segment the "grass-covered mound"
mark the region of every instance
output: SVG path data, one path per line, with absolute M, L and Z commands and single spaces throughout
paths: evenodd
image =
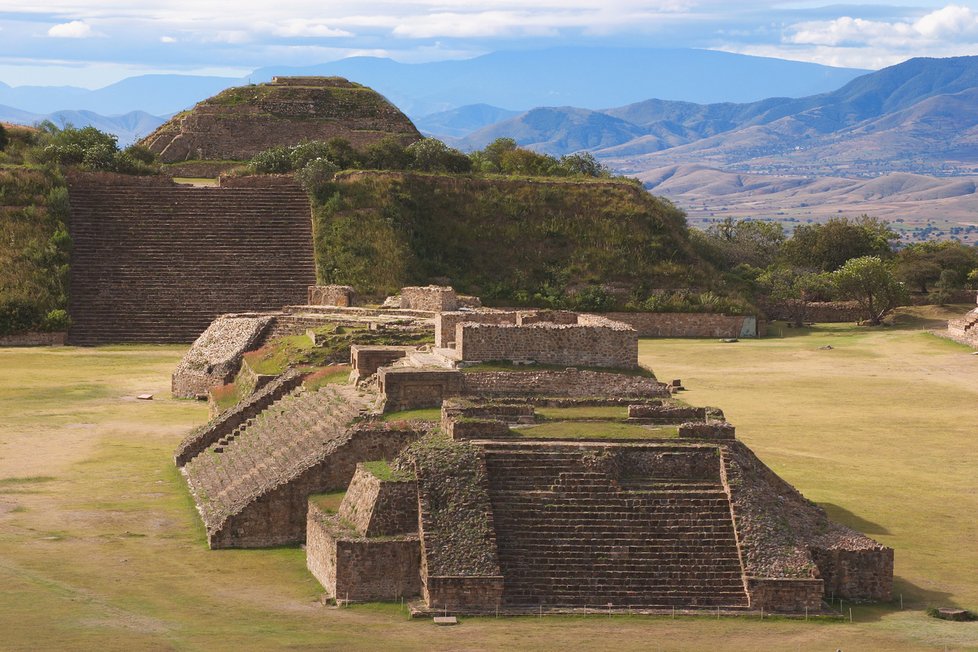
M 0 335 L 41 330 L 63 330 L 67 325 L 67 288 L 70 241 L 66 225 L 68 218 L 68 196 L 63 176 L 53 166 L 33 167 L 0 164 Z
M 165 164 L 194 160 L 221 161 L 245 161 L 270 147 L 294 145 L 305 141 L 344 138 L 358 150 L 389 135 L 405 144 L 421 139 L 420 134 L 405 115 L 376 91 L 338 77 L 285 77 L 268 83 L 229 88 L 199 103 L 191 109 L 177 114 L 141 142 L 158 155 Z
M 367 294 L 383 295 L 404 286 L 439 281 L 493 302 L 558 304 L 575 295 L 575 307 L 591 309 L 612 308 L 617 301 L 607 295 L 605 287 L 622 289 L 620 302 L 643 297 L 653 288 L 704 285 L 709 270 L 690 247 L 684 214 L 668 203 L 649 195 L 638 185 L 621 180 L 534 178 L 359 171 L 341 173 L 319 196 L 314 218 L 319 277 L 322 282 L 348 284 Z

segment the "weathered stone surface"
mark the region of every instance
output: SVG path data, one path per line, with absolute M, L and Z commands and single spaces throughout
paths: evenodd
M 430 285 L 422 287 L 405 287 L 400 290 L 400 308 L 435 312 L 454 311 L 459 307 L 457 295 L 452 287 Z
M 461 322 L 456 325 L 455 348 L 461 361 L 484 361 L 527 360 L 542 364 L 624 368 L 637 368 L 638 346 L 637 333 L 632 327 L 596 316 L 578 315 L 576 324 L 542 322 L 520 325 Z
M 414 597 L 421 593 L 420 563 L 420 545 L 417 533 L 374 539 L 363 537 L 345 528 L 339 515 L 325 513 L 310 500 L 307 518 L 306 551 L 307 566 L 329 595 L 339 601 L 351 602 L 360 601 L 395 600 Z
M 826 591 L 834 591 L 834 596 L 855 600 L 888 600 L 892 592 L 893 551 L 860 533 L 830 521 L 822 508 L 807 500 L 793 487 L 770 470 L 741 441 L 721 442 L 722 475 L 729 491 L 746 573 L 752 578 L 823 579 Z
M 707 422 L 688 422 L 680 424 L 678 434 L 680 438 L 692 438 L 722 440 L 731 440 L 735 439 L 735 428 L 732 424 L 722 421 L 711 421 Z
M 764 335 L 764 323 L 759 323 L 756 316 L 727 315 L 706 313 L 661 313 L 639 312 L 600 313 L 602 317 L 627 324 L 636 329 L 639 337 L 679 337 L 728 338 L 752 338 Z
M 418 499 L 417 484 L 414 478 L 406 479 L 382 479 L 373 474 L 362 463 L 358 465 L 339 509 L 339 517 L 349 524 L 358 535 L 365 537 L 381 537 L 418 532 Z
M 483 397 L 521 397 L 532 396 L 557 397 L 600 397 L 642 399 L 668 397 L 669 393 L 665 386 L 654 378 L 645 376 L 618 374 L 611 372 L 572 369 L 560 370 L 529 370 L 522 371 L 464 372 L 462 394 Z
M 296 390 L 302 382 L 302 375 L 294 370 L 289 370 L 267 385 L 258 392 L 249 396 L 230 409 L 214 417 L 206 424 L 191 431 L 182 441 L 175 454 L 175 462 L 178 467 L 182 467 L 193 458 L 221 439 L 232 434 L 238 429 L 244 426 L 275 403 Z
M 310 494 L 343 489 L 349 484 L 358 462 L 380 459 L 393 459 L 401 449 L 420 435 L 419 431 L 406 426 L 378 424 L 353 425 L 354 421 L 373 399 L 349 386 L 328 385 L 317 391 L 300 391 L 273 406 L 232 434 L 221 439 L 186 463 L 184 470 L 205 524 L 211 547 L 259 547 L 299 542 L 305 537 L 307 501 Z
M 374 90 L 338 77 L 277 77 L 270 83 L 231 88 L 197 104 L 193 109 L 179 113 L 142 141 L 166 163 L 194 160 L 243 161 L 273 146 L 291 146 L 307 141 L 343 138 L 359 150 L 390 135 L 399 138 L 405 145 L 420 139 L 421 135 L 407 117 Z
M 978 309 L 975 309 L 963 317 L 949 320 L 947 328 L 947 336 L 957 341 L 972 347 L 978 349 Z
M 224 315 L 214 320 L 194 342 L 181 360 L 171 378 L 171 390 L 174 397 L 193 398 L 206 395 L 209 390 L 227 383 L 233 380 L 239 368 L 243 354 L 257 346 L 274 319 L 269 316 Z
M 372 346 L 352 345 L 350 351 L 351 365 L 356 376 L 360 379 L 376 374 L 380 367 L 387 366 L 406 356 L 418 347 L 406 346 Z
M 384 412 L 388 412 L 433 407 L 440 407 L 442 401 L 447 397 L 460 395 L 464 382 L 462 372 L 456 370 L 434 369 L 424 369 L 413 367 L 381 367 L 377 373 L 380 392 L 385 396 Z
M 328 285 L 322 286 L 316 285 L 307 287 L 307 303 L 310 305 L 321 305 L 343 307 L 350 307 L 355 305 L 355 292 L 353 287 L 341 285 Z
M 749 577 L 746 579 L 751 609 L 762 609 L 769 612 L 780 612 L 797 613 L 806 611 L 815 612 L 821 609 L 822 597 L 824 593 L 824 584 L 821 579 L 813 578 L 761 578 Z
M 64 346 L 67 334 L 63 332 L 54 332 L 48 333 L 32 332 L 30 333 L 24 333 L 0 336 L 0 347 L 22 347 L 45 346 Z
M 69 344 L 88 345 L 117 342 L 193 342 L 219 314 L 269 310 L 306 301 L 305 288 L 315 282 L 310 206 L 306 193 L 289 179 L 262 182 L 267 186 L 200 188 L 161 184 L 152 178 L 77 174 L 68 179 L 71 208 L 70 233 L 72 240 Z

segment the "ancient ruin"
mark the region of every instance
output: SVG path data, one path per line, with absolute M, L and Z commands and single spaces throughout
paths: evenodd
M 957 341 L 971 346 L 978 349 L 978 307 L 967 314 L 960 318 L 949 320 L 947 330 L 947 336 Z
M 303 320 L 367 324 L 366 335 L 391 324 L 428 331 L 431 343 L 423 346 L 351 343 L 348 372 L 323 385 L 313 373 L 292 369 L 266 382 L 186 438 L 175 455 L 205 523 L 210 547 L 255 547 L 305 542 L 308 568 L 336 601 L 409 600 L 414 613 L 514 613 L 685 610 L 821 612 L 827 595 L 853 600 L 887 600 L 892 592 L 893 550 L 827 518 L 825 512 L 772 472 L 740 440 L 719 409 L 687 405 L 638 362 L 636 328 L 605 318 L 562 311 L 485 309 L 445 287 L 407 288 L 383 307 L 295 306 L 275 314 L 221 318 L 194 346 L 174 376 L 174 387 L 192 392 L 227 381 L 233 362 L 275 329 L 292 334 Z M 320 288 L 308 293 L 320 301 L 351 302 L 350 288 Z M 228 350 L 214 351 L 222 328 L 235 335 Z
M 420 139 L 421 135 L 406 116 L 376 91 L 339 77 L 276 77 L 269 83 L 230 88 L 173 117 L 141 142 L 167 163 L 190 161 L 244 161 L 273 146 L 292 145 L 305 141 L 343 138 L 359 149 L 390 135 L 407 144 Z

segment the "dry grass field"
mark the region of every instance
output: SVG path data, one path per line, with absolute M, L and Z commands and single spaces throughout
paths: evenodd
M 662 379 L 683 378 L 690 403 L 721 406 L 762 460 L 841 520 L 896 548 L 896 590 L 905 603 L 853 608 L 854 622 L 777 619 L 633 617 L 469 618 L 453 629 L 408 619 L 400 605 L 374 605 L 337 609 L 319 603 L 320 587 L 306 571 L 302 550 L 211 551 L 170 454 L 187 429 L 207 418 L 203 404 L 169 399 L 169 375 L 184 348 L 167 346 L 0 350 L 0 650 L 320 650 L 324 649 L 477 650 L 492 648 L 558 650 L 933 650 L 978 649 L 978 623 L 947 623 L 924 616 L 927 605 L 954 605 L 978 610 L 978 355 L 919 330 L 941 315 L 916 313 L 897 327 L 871 330 L 842 325 L 783 331 L 784 337 L 725 344 L 710 340 L 649 340 L 641 342 L 641 357 Z M 156 395 L 152 402 L 134 399 L 144 391 Z

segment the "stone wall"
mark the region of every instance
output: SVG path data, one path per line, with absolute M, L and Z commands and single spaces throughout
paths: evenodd
M 978 349 L 978 308 L 960 318 L 949 320 L 947 328 L 947 336 L 959 342 L 973 347 Z
M 276 480 L 256 499 L 250 501 L 237 512 L 228 516 L 217 530 L 209 533 L 209 542 L 212 548 L 239 547 L 263 547 L 292 544 L 303 541 L 306 533 L 307 502 L 309 495 L 345 489 L 352 479 L 358 462 L 381 459 L 393 459 L 410 443 L 419 437 L 420 433 L 409 428 L 389 427 L 366 424 L 352 429 L 333 450 L 285 482 Z
M 748 577 L 746 581 L 748 593 L 750 597 L 750 608 L 757 610 L 761 609 L 771 612 L 791 612 L 796 613 L 808 611 L 814 613 L 820 611 L 824 588 L 822 579 L 793 579 Z
M 341 285 L 312 285 L 307 287 L 307 303 L 310 305 L 322 305 L 342 307 L 349 307 L 355 305 L 355 292 L 353 287 Z
M 603 317 L 630 325 L 637 331 L 639 337 L 664 337 L 683 338 L 687 337 L 722 338 L 754 338 L 764 335 L 764 326 L 759 324 L 756 316 L 743 316 L 702 313 L 661 313 L 639 312 L 601 313 Z
M 338 516 L 326 513 L 310 500 L 307 518 L 306 549 L 307 567 L 325 589 L 327 594 L 338 601 L 352 602 L 359 601 L 396 600 L 402 597 L 409 598 L 421 594 L 420 561 L 420 542 L 417 534 L 407 534 L 378 540 L 360 537 L 344 529 Z
M 462 361 L 529 360 L 542 364 L 587 366 L 595 367 L 632 368 L 637 366 L 638 352 L 637 333 L 633 327 L 596 316 L 579 315 L 577 324 L 536 323 L 523 326 L 504 324 L 479 324 L 464 321 L 456 325 L 455 348 Z
M 403 480 L 383 480 L 372 473 L 362 463 L 358 465 L 339 509 L 339 516 L 351 525 L 359 535 L 369 537 L 388 536 L 416 532 L 418 524 L 418 506 L 417 485 L 415 479 Z
M 430 285 L 422 287 L 403 287 L 400 292 L 400 308 L 435 312 L 452 311 L 457 310 L 459 305 L 457 295 L 451 287 Z
M 511 397 L 534 396 L 559 397 L 597 397 L 643 399 L 670 396 L 667 387 L 652 377 L 585 370 L 546 370 L 467 372 L 463 374 L 463 394 L 484 397 Z
M 181 360 L 171 377 L 171 392 L 177 398 L 195 398 L 207 395 L 209 390 L 230 382 L 238 371 L 244 353 L 256 348 L 274 319 L 268 316 L 224 315 L 214 320 L 194 342 Z
M 892 598 L 894 552 L 892 548 L 877 545 L 854 549 L 813 547 L 812 554 L 825 586 L 825 593 L 840 598 L 855 600 L 887 601 Z
M 448 437 L 455 440 L 490 439 L 508 438 L 512 436 L 509 426 L 506 422 L 494 419 L 466 417 L 457 417 L 443 420 L 443 428 Z
M 295 390 L 302 383 L 303 375 L 294 370 L 290 369 L 256 393 L 251 395 L 202 426 L 193 430 L 181 443 L 175 454 L 175 462 L 178 467 L 183 466 L 197 455 L 222 438 L 230 434 L 267 409 L 274 403 Z
M 118 342 L 193 342 L 219 314 L 279 309 L 282 305 L 305 302 L 307 286 L 315 282 L 310 205 L 306 193 L 292 182 L 278 182 L 271 187 L 235 188 L 227 187 L 207 188 L 166 185 L 138 176 L 139 182 L 116 177 L 74 175 L 68 180 L 71 206 L 70 233 L 72 240 L 69 344 L 88 345 Z
M 732 424 L 721 421 L 713 421 L 711 422 L 691 422 L 680 424 L 677 435 L 681 438 L 690 438 L 720 440 L 735 440 L 735 428 Z
M 377 372 L 380 392 L 385 396 L 384 412 L 394 412 L 403 410 L 436 407 L 440 407 L 444 398 L 461 395 L 463 386 L 463 374 L 457 370 L 437 370 L 408 367 L 382 367 Z
M 679 423 L 692 420 L 705 421 L 707 417 L 707 408 L 703 407 L 646 404 L 628 405 L 628 418 L 655 423 Z
M 503 585 L 503 578 L 500 574 L 492 576 L 426 576 L 423 587 L 423 596 L 428 607 L 434 610 L 444 610 L 451 613 L 470 611 L 477 613 L 489 613 L 497 606 L 502 605 Z
M 818 302 L 808 302 L 797 300 L 785 300 L 781 301 L 767 300 L 762 300 L 759 305 L 764 312 L 768 320 L 782 320 L 792 322 L 838 323 L 857 322 L 865 318 L 856 301 Z
M 441 348 L 448 348 L 454 346 L 456 335 L 456 326 L 463 322 L 516 325 L 518 317 L 517 313 L 513 311 L 501 311 L 481 310 L 479 311 L 454 311 L 440 312 L 435 317 L 435 346 Z
M 67 333 L 61 332 L 32 332 L 10 335 L 0 336 L 0 347 L 22 347 L 45 346 L 64 346 Z
M 358 378 L 363 379 L 376 373 L 380 367 L 387 366 L 404 357 L 411 351 L 417 348 L 412 346 L 380 346 L 372 345 L 368 346 L 358 345 L 352 345 L 350 351 L 352 369 Z

